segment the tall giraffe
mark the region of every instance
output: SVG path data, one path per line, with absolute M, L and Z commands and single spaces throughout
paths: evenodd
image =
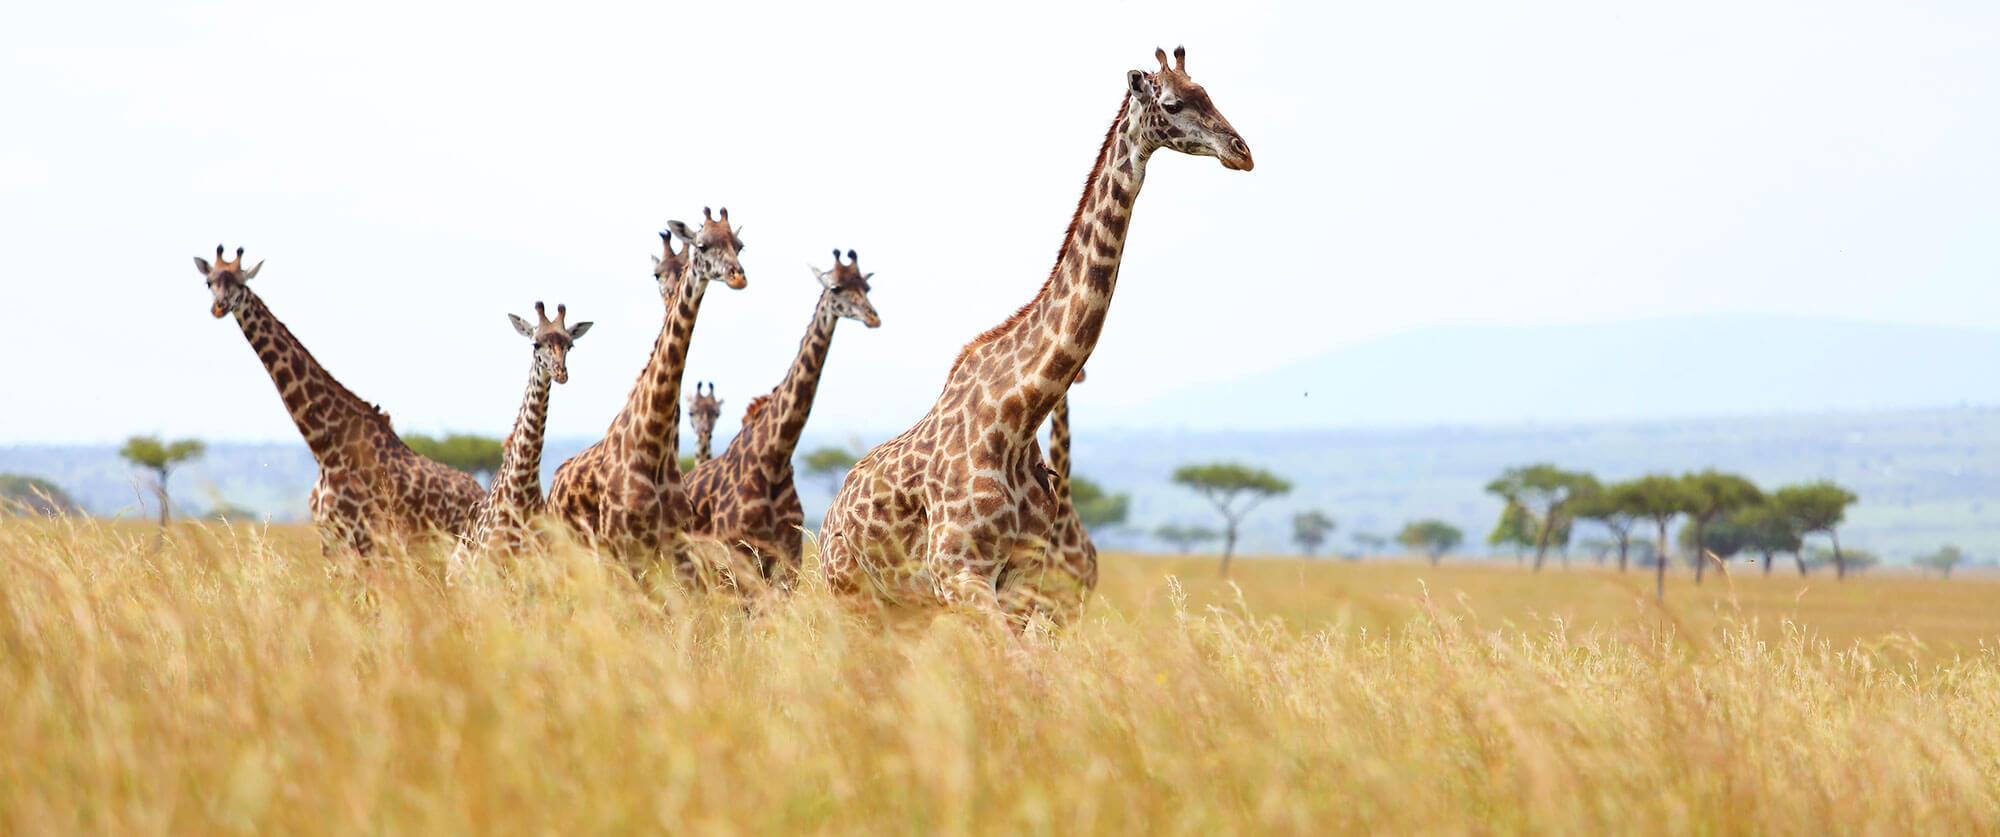
M 703 391 L 703 382 L 697 382 L 694 395 L 688 398 L 688 421 L 696 436 L 696 451 L 693 459 L 697 466 L 712 459 L 712 442 L 714 427 L 721 412 L 722 401 L 715 397 L 713 382 L 707 383 L 707 391 Z
M 678 221 L 669 222 L 669 230 L 687 246 L 677 255 L 670 239 L 665 242 L 667 258 L 657 260 L 655 276 L 663 291 L 666 311 L 655 346 L 624 407 L 611 424 L 605 437 L 562 464 L 552 479 L 548 503 L 551 512 L 577 530 L 592 546 L 609 551 L 638 571 L 654 556 L 662 556 L 678 571 L 687 569 L 685 533 L 690 515 L 678 460 L 679 393 L 689 340 L 708 282 L 719 279 L 735 290 L 748 284 L 737 255 L 744 246 L 737 231 L 731 229 L 726 207 L 715 217 L 704 207 L 704 221 L 697 231 Z
M 1129 71 L 1124 99 L 1096 159 L 1052 272 L 1035 298 L 1004 322 L 963 348 L 934 406 L 915 426 L 873 450 L 852 468 L 825 519 L 820 535 L 825 573 L 836 590 L 903 604 L 960 606 L 983 615 L 997 628 L 1026 622 L 1033 611 L 1002 611 L 1000 593 L 1041 563 L 1058 538 L 1062 514 L 1035 438 L 1037 428 L 1055 407 L 1094 349 L 1110 305 L 1132 211 L 1151 154 L 1161 148 L 1218 159 L 1227 169 L 1249 171 L 1254 163 L 1248 146 L 1185 71 L 1185 51 L 1177 48 L 1174 66 L 1157 50 L 1158 72 Z M 1035 597 L 1008 597 L 1010 602 L 1027 602 Z
M 243 248 L 237 248 L 235 260 L 225 260 L 218 244 L 215 265 L 198 256 L 193 261 L 212 293 L 211 314 L 217 319 L 232 314 L 271 378 L 320 469 L 308 505 L 328 555 L 347 549 L 366 557 L 384 540 L 401 540 L 435 531 L 457 535 L 470 524 L 473 509 L 484 493 L 472 476 L 415 454 L 395 433 L 386 414 L 353 394 L 325 370 L 247 284 L 261 270 L 262 262 L 246 270 L 241 266 Z
M 713 536 L 749 554 L 767 578 L 782 577 L 797 567 L 802 551 L 803 512 L 796 490 L 792 460 L 814 400 L 836 325 L 842 317 L 859 321 L 872 330 L 881 322 L 868 298 L 870 274 L 859 272 L 857 254 L 849 249 L 845 265 L 836 249 L 832 271 L 812 270 L 823 288 L 796 356 L 782 381 L 768 394 L 754 398 L 746 408 L 741 429 L 721 456 L 696 468 L 688 479 L 688 495 L 694 511 L 692 531 Z
M 534 304 L 539 323 L 532 325 L 519 316 L 508 314 L 515 330 L 532 341 L 533 358 L 529 380 L 517 418 L 505 442 L 503 459 L 484 498 L 480 502 L 468 535 L 461 539 L 450 564 L 462 568 L 482 552 L 516 552 L 529 545 L 533 518 L 547 510 L 541 487 L 541 461 L 551 385 L 567 382 L 566 356 L 572 345 L 592 327 L 591 321 L 566 326 L 566 307 L 559 303 L 557 318 L 548 319 L 543 302 Z

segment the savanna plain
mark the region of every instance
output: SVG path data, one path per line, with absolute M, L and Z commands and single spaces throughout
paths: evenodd
M 1110 554 L 1085 616 L 1064 629 L 998 639 L 956 613 L 932 619 L 850 613 L 808 572 L 794 594 L 752 602 L 639 580 L 568 544 L 446 584 L 438 561 L 422 549 L 359 570 L 326 562 L 309 528 L 179 523 L 164 531 L 121 522 L 0 518 L 0 830 L 6 833 L 593 833 L 634 831 L 947 833 L 1482 832 L 1993 833 L 2000 829 L 2000 585 L 1990 580 L 1735 571 L 1699 586 L 1677 572 L 1658 606 L 1648 575 L 1579 567 L 1535 574 L 1488 562 L 1241 560 L 1220 580 L 1213 560 Z

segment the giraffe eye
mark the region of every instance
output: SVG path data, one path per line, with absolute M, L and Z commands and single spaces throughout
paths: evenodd
M 1178 99 L 1166 99 L 1162 101 L 1162 107 L 1165 112 L 1169 114 L 1177 114 L 1182 111 L 1183 105 Z

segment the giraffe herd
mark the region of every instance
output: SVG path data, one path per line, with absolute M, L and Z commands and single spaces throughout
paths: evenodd
M 684 475 L 678 454 L 682 372 L 703 296 L 712 280 L 744 290 L 743 241 L 724 208 L 693 225 L 670 221 L 653 272 L 663 306 L 659 336 L 624 405 L 602 438 L 558 467 L 545 498 L 539 482 L 542 445 L 551 386 L 567 380 L 567 353 L 593 324 L 567 324 L 563 305 L 552 320 L 538 301 L 536 324 L 510 314 L 514 327 L 534 346 L 529 381 L 499 469 L 486 492 L 470 476 L 416 454 L 394 433 L 387 415 L 337 383 L 247 286 L 263 264 L 244 269 L 240 247 L 234 260 L 194 260 L 213 294 L 213 317 L 233 315 L 271 378 L 320 469 L 309 505 L 327 554 L 369 555 L 387 544 L 438 531 L 456 540 L 450 567 L 460 571 L 485 555 L 525 553 L 537 547 L 535 519 L 556 521 L 589 548 L 641 575 L 664 566 L 686 583 L 701 580 L 699 544 L 720 544 L 735 570 L 783 588 L 803 569 L 805 523 L 791 466 L 840 319 L 880 326 L 856 252 L 835 250 L 833 269 L 813 272 L 823 286 L 796 356 L 776 388 L 746 405 L 738 435 L 711 459 L 708 440 L 722 403 L 698 384 L 687 405 L 700 442 L 696 468 Z M 1030 303 L 962 348 L 933 407 L 906 431 L 872 450 L 850 469 L 819 529 L 819 568 L 833 590 L 864 606 L 959 607 L 1003 630 L 1019 630 L 1039 615 L 1059 623 L 1079 612 L 1097 577 L 1097 555 L 1070 496 L 1068 387 L 1080 381 L 1109 309 L 1133 208 L 1151 155 L 1161 149 L 1217 158 L 1228 170 L 1253 168 L 1249 147 L 1186 72 L 1184 49 L 1175 49 L 1173 63 L 1157 49 L 1158 71 L 1131 70 L 1116 118 L 1102 143 L 1051 274 Z M 1045 420 L 1052 425 L 1046 459 L 1036 436 Z

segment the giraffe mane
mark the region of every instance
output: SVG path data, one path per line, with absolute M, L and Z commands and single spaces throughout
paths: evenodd
M 752 398 L 746 407 L 741 424 L 745 427 L 750 425 L 772 400 L 772 394 L 763 394 Z
M 976 337 L 964 346 L 952 365 L 949 376 L 955 377 L 966 360 L 975 349 L 997 339 L 1018 325 L 1050 290 L 1061 266 L 1069 257 L 1075 232 L 1082 219 L 1089 197 L 1091 184 L 1095 182 L 1108 161 L 1107 156 L 1119 127 L 1124 121 L 1131 103 L 1131 96 L 1128 92 L 1122 102 L 1117 115 L 1108 129 L 1092 167 L 1086 178 L 1083 191 L 1064 234 L 1063 242 L 1056 261 L 1037 294 L 1001 323 Z

